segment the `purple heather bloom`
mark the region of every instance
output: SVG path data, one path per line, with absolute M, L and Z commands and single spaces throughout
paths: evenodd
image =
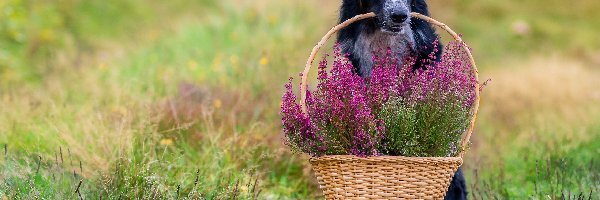
M 352 64 L 346 55 L 342 55 L 339 45 L 335 46 L 331 71 L 327 71 L 328 64 L 327 55 L 319 64 L 316 90 L 307 92 L 307 115 L 302 112 L 292 89 L 292 78 L 285 86 L 286 90 L 282 98 L 281 115 L 286 144 L 297 150 L 314 156 L 348 154 L 360 156 L 375 156 L 380 154 L 384 142 L 390 134 L 386 132 L 386 126 L 380 116 L 380 111 L 392 96 L 402 99 L 402 104 L 411 107 L 418 105 L 429 105 L 440 109 L 445 108 L 449 105 L 460 105 L 461 111 L 467 115 L 475 100 L 475 77 L 471 74 L 467 56 L 462 50 L 462 43 L 453 42 L 446 46 L 441 62 L 426 67 L 427 69 L 412 70 L 412 66 L 416 61 L 414 57 L 403 58 L 401 66 L 389 48 L 373 57 L 374 65 L 371 77 L 366 80 L 354 73 Z M 426 63 L 436 63 L 428 61 L 436 60 L 434 51 L 429 57 Z

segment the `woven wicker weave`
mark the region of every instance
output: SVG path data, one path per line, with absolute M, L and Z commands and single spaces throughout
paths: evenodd
M 450 182 L 454 174 L 462 162 L 465 151 L 474 127 L 479 105 L 479 84 L 476 84 L 476 100 L 471 111 L 473 115 L 470 125 L 461 141 L 461 151 L 457 157 L 428 157 L 424 158 L 416 157 L 386 156 L 365 158 L 347 155 L 315 157 L 311 158 L 310 162 L 314 170 L 321 188 L 326 199 L 443 199 L 447 191 Z M 375 13 L 367 13 L 350 19 L 336 26 L 329 31 L 314 48 L 306 64 L 301 83 L 301 101 L 302 111 L 306 114 L 306 95 L 308 74 L 317 53 L 332 35 L 341 29 L 357 21 L 368 18 L 375 17 Z M 469 57 L 472 68 L 472 73 L 476 78 L 476 82 L 479 82 L 478 73 L 475 62 L 469 48 L 463 43 L 461 38 L 446 25 L 431 18 L 418 13 L 412 13 L 413 17 L 426 21 L 447 31 L 456 41 L 460 42 Z
M 448 188 L 450 182 L 457 169 L 462 163 L 462 159 L 454 157 L 444 158 L 436 158 L 390 157 L 374 157 L 364 158 L 353 156 L 324 156 L 326 157 L 312 158 L 310 161 L 317 177 L 317 179 L 323 190 L 323 193 L 327 199 L 439 199 L 443 198 Z

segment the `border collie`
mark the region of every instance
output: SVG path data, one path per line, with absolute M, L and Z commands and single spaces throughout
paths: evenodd
M 363 20 L 355 23 L 343 29 L 339 32 L 337 40 L 340 45 L 343 52 L 348 55 L 354 67 L 355 72 L 364 77 L 370 77 L 373 65 L 372 58 L 373 52 L 389 48 L 401 60 L 408 55 L 412 55 L 417 57 L 417 62 L 414 64 L 413 69 L 423 68 L 431 63 L 422 63 L 434 50 L 434 41 L 439 38 L 434 29 L 430 24 L 422 20 L 410 17 L 410 12 L 417 12 L 425 15 L 429 15 L 427 4 L 425 0 L 343 0 L 340 11 L 340 21 L 342 22 L 359 14 L 373 12 L 378 16 L 373 18 Z M 466 184 L 461 169 L 459 169 L 452 181 L 445 199 L 451 200 L 456 199 L 467 199 Z M 435 54 L 439 61 L 442 51 L 442 47 L 440 44 Z

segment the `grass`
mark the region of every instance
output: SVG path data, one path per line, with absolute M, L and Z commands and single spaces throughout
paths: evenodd
M 472 189 L 471 197 L 475 199 L 506 199 L 518 197 L 536 199 L 595 199 L 600 188 L 600 170 L 597 157 L 600 141 L 597 135 L 587 141 L 583 142 L 566 141 L 553 139 L 547 145 L 519 147 L 513 152 L 501 156 L 496 165 L 488 166 L 487 170 L 479 169 L 471 170 L 475 180 L 470 185 Z M 597 125 L 585 133 L 592 135 L 597 132 L 600 126 Z M 552 131 L 548 131 L 543 134 L 553 135 Z
M 264 199 L 306 199 L 321 198 L 305 157 L 292 154 L 281 143 L 278 109 L 284 82 L 299 72 L 312 45 L 335 21 L 336 2 L 308 1 L 173 1 L 168 3 L 131 0 L 121 1 L 76 1 L 72 4 L 55 4 L 56 0 L 45 0 L 35 4 L 30 1 L 8 1 L 0 3 L 1 10 L 18 8 L 22 14 L 13 21 L 0 19 L 0 144 L 7 144 L 7 154 L 0 153 L 0 195 L 12 199 L 74 199 L 80 195 L 87 199 L 149 198 Z M 597 65 L 599 44 L 595 36 L 600 22 L 595 1 L 575 1 L 567 11 L 554 9 L 565 5 L 563 1 L 457 1 L 431 2 L 434 15 L 457 30 L 474 49 L 481 68 L 481 78 L 493 80 L 483 93 L 481 114 L 465 166 L 472 199 L 479 199 L 560 199 L 562 195 L 581 195 L 594 199 L 600 194 L 596 156 L 599 152 L 600 94 Z M 525 20 L 531 31 L 524 35 L 514 32 L 512 25 Z M 21 35 L 15 39 L 8 27 L 14 22 Z M 560 23 L 568 23 L 571 29 L 564 29 Z M 75 5 L 66 8 L 57 5 Z

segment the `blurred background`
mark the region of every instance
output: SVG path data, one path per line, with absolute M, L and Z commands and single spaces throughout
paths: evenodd
M 336 23 L 340 0 L 309 0 L 297 1 L 263 0 L 0 0 L 0 173 L 0 199 L 122 199 L 322 199 L 305 156 L 293 154 L 282 144 L 279 109 L 284 82 L 300 72 L 312 46 Z M 560 199 L 578 197 L 600 200 L 600 31 L 600 0 L 565 1 L 561 0 L 429 0 L 433 17 L 451 26 L 473 48 L 482 80 L 491 79 L 483 94 L 478 122 L 464 166 L 471 199 Z

